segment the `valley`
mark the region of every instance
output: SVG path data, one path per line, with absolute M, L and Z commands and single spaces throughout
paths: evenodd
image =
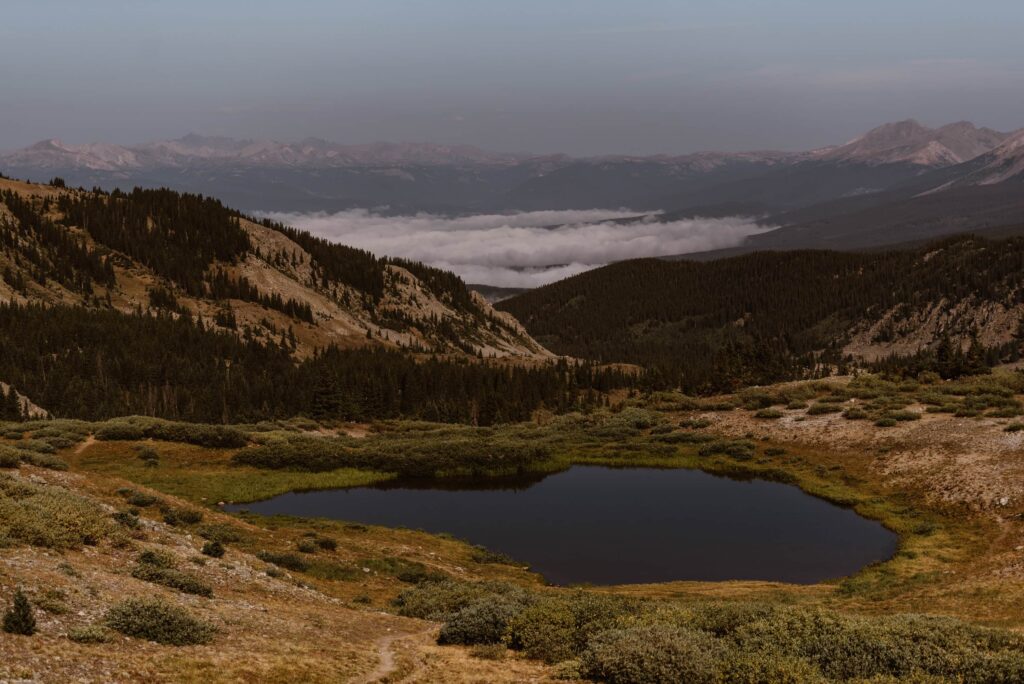
M 83 190 L 57 177 L 45 185 L 0 178 L 0 591 L 11 598 L 0 648 L 0 679 L 229 682 L 567 681 L 846 682 L 1013 682 L 1024 676 L 1024 489 L 1024 375 L 1020 372 L 1022 240 L 1003 224 L 935 241 L 905 230 L 899 249 L 758 251 L 729 257 L 619 260 L 534 289 L 470 286 L 452 271 L 397 256 L 382 256 L 264 217 L 249 216 L 208 197 L 163 189 Z M 718 229 L 732 220 L 680 220 L 681 236 L 665 231 L 672 214 L 644 219 L 651 234 L 688 240 L 694 225 Z M 612 247 L 637 218 L 624 214 L 584 225 Z M 483 233 L 509 228 L 501 215 L 457 219 Z M 574 227 L 537 225 L 543 214 L 519 213 L 528 229 L 554 234 Z M 384 215 L 359 214 L 381 229 Z M 786 234 L 786 226 L 744 240 Z
M 898 622 L 900 613 L 919 611 L 1019 631 L 1022 594 L 1021 463 L 1003 455 L 1017 448 L 1019 418 L 1008 417 L 1024 392 L 1017 372 L 1002 371 L 978 380 L 891 383 L 872 376 L 791 383 L 702 399 L 668 392 L 629 400 L 611 412 L 488 428 L 378 422 L 366 427 L 340 425 L 331 434 L 299 421 L 225 428 L 183 426 L 140 418 L 93 424 L 63 420 L 4 425 L 3 448 L 24 461 L 2 475 L 3 586 L 18 579 L 33 597 L 40 627 L 29 650 L 0 639 L 5 677 L 25 676 L 46 663 L 47 673 L 92 678 L 169 677 L 186 681 L 376 680 L 389 676 L 430 682 L 443 676 L 450 681 L 550 681 L 613 665 L 600 650 L 574 651 L 556 610 L 581 610 L 585 598 L 599 622 L 630 613 L 637 630 L 668 629 L 677 614 L 704 621 L 739 620 L 719 638 L 730 649 L 701 667 L 745 667 L 743 654 L 761 649 L 747 635 L 778 620 L 830 624 L 844 649 L 826 656 L 787 641 L 780 661 L 758 667 L 811 680 L 822 669 L 830 681 L 921 666 L 942 673 L 943 661 L 924 661 L 898 644 L 958 637 L 957 673 L 970 662 L 972 681 L 1012 680 L 1019 667 L 1000 632 L 974 632 L 954 621 Z M 515 466 L 521 472 L 562 470 L 572 464 L 683 468 L 792 483 L 814 495 L 849 507 L 900 534 L 896 556 L 844 578 L 806 585 L 746 580 L 552 588 L 514 559 L 444 536 L 346 521 L 224 512 L 221 501 L 250 501 L 290 490 L 364 485 L 406 470 L 403 443 L 437 455 L 475 438 L 492 445 L 540 445 Z M 125 637 L 103 624 L 112 605 L 132 594 L 158 597 L 217 630 L 196 645 L 119 648 Z M 851 659 L 861 627 L 856 616 L 874 616 L 871 640 L 884 633 L 901 655 L 871 666 Z M 308 461 L 279 463 L 266 457 L 299 448 L 311 453 L 375 453 L 380 472 L 346 467 L 367 457 L 326 460 L 312 473 Z M 491 629 L 467 620 L 488 605 L 503 606 L 515 637 L 511 651 L 489 647 Z M 42 506 L 73 507 L 74 515 L 56 514 L 43 531 L 24 517 Z M 477 476 L 508 473 L 508 457 L 497 453 L 478 465 Z M 428 456 L 427 467 L 449 477 L 468 472 Z M 138 572 L 152 562 L 167 563 L 173 572 Z M 213 540 L 227 550 L 222 557 L 203 554 Z M 212 599 L 184 592 L 210 587 Z M 239 437 L 246 447 L 214 447 Z

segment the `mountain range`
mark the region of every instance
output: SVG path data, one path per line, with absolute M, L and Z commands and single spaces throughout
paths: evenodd
M 773 214 L 834 200 L 877 193 L 915 183 L 935 172 L 955 169 L 948 177 L 935 176 L 935 184 L 993 184 L 1019 177 L 1024 167 L 1020 141 L 1024 131 L 1005 133 L 960 122 L 933 129 L 911 120 L 882 125 L 848 143 L 807 151 L 704 152 L 684 155 L 571 157 L 559 154 L 543 155 L 496 153 L 465 145 L 450 146 L 418 143 L 381 143 L 344 145 L 313 138 L 294 143 L 187 135 L 178 139 L 128 146 L 101 143 L 71 145 L 52 138 L 0 156 L 0 170 L 14 177 L 47 178 L 56 174 L 72 184 L 90 187 L 166 187 L 216 196 L 243 210 L 322 211 L 373 207 L 392 212 L 427 211 L 454 213 L 554 209 L 605 208 L 712 214 L 734 213 Z

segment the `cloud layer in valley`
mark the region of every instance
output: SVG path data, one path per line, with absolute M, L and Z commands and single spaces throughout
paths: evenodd
M 771 230 L 746 217 L 699 218 L 665 222 L 654 217 L 627 223 L 608 222 L 637 216 L 636 212 L 597 210 L 546 211 L 482 215 L 453 218 L 427 214 L 407 216 L 387 216 L 364 210 L 350 210 L 329 214 L 270 213 L 267 217 L 305 230 L 329 240 L 365 249 L 379 255 L 409 258 L 455 272 L 467 282 L 507 287 L 537 287 L 618 260 L 688 253 L 737 245 L 748 235 Z

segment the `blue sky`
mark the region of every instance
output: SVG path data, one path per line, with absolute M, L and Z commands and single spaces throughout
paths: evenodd
M 612 1 L 606 0 L 397 0 L 291 1 L 7 0 L 0 9 L 0 150 L 46 138 L 127 143 L 198 133 L 293 140 L 315 135 L 344 142 L 403 140 L 477 144 L 492 149 L 576 154 L 682 152 L 706 149 L 804 148 L 844 140 L 878 123 L 912 116 L 933 125 L 963 118 L 1002 129 L 1024 127 L 1024 2 L 1004 0 L 818 0 Z

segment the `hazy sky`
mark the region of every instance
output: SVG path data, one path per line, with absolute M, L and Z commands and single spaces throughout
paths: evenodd
M 351 143 L 379 140 L 469 143 L 500 150 L 583 154 L 681 152 L 705 149 L 804 148 L 845 140 L 878 123 L 912 116 L 933 125 L 963 118 L 1006 130 L 1024 126 L 1024 2 L 1016 0 L 298 0 L 271 2 L 256 0 L 5 0 L 0 7 L 0 150 L 19 147 L 43 138 L 128 143 L 179 136 L 188 132 L 295 140 L 311 135 Z

